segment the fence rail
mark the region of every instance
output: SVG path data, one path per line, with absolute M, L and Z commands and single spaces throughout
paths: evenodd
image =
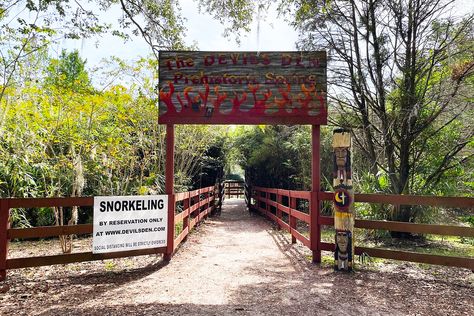
M 107 253 L 95 254 L 91 252 L 74 253 L 34 257 L 8 258 L 8 244 L 11 239 L 20 239 L 43 238 L 64 235 L 76 235 L 93 234 L 93 224 L 84 224 L 65 226 L 48 226 L 29 228 L 9 228 L 10 210 L 14 208 L 64 207 L 92 207 L 94 203 L 94 197 L 75 197 L 73 198 L 50 198 L 0 199 L 0 281 L 6 277 L 6 270 L 12 269 L 78 262 L 90 261 L 153 254 L 166 254 L 167 247 L 162 247 Z M 171 241 L 174 251 L 184 239 L 194 226 L 211 214 L 216 208 L 215 202 L 220 197 L 218 189 L 213 186 L 188 192 L 169 195 L 169 201 L 175 201 L 175 223 L 182 223 L 182 231 Z M 174 227 L 168 229 L 176 229 Z
M 321 232 L 321 226 L 334 226 L 334 217 L 320 216 L 319 211 L 315 214 L 318 227 L 317 235 L 306 237 L 282 220 L 282 213 L 288 214 L 290 220 L 298 219 L 310 225 L 311 210 L 320 209 L 311 206 L 322 201 L 332 201 L 334 192 L 321 192 L 314 194 L 308 191 L 293 191 L 270 188 L 254 187 L 252 196 L 255 202 L 251 207 L 273 220 L 281 227 L 289 231 L 292 236 L 292 243 L 296 239 L 300 240 L 305 246 L 310 247 L 312 237 L 317 241 L 317 250 L 335 251 L 335 243 L 320 242 Z M 363 229 L 374 229 L 423 234 L 445 235 L 465 237 L 474 237 L 474 228 L 460 226 L 421 224 L 391 221 L 369 220 L 355 219 L 355 227 Z M 474 209 L 474 198 L 462 197 L 445 197 L 373 194 L 355 194 L 355 202 L 400 205 L 412 205 L 435 206 L 456 207 Z M 474 270 L 474 258 L 446 256 L 377 248 L 361 247 L 355 247 L 355 254 L 359 255 L 365 253 L 373 257 L 408 261 L 465 268 Z M 309 214 L 296 210 L 295 199 L 308 200 Z
M 310 215 L 297 210 L 297 199 L 302 199 L 307 200 L 310 205 L 311 197 L 310 192 L 302 191 L 293 191 L 277 189 L 271 189 L 258 187 L 254 187 L 253 190 L 254 193 L 253 197 L 256 201 L 256 205 L 252 206 L 262 214 L 276 222 L 281 227 L 289 231 L 292 236 L 292 243 L 295 243 L 297 239 L 306 246 L 310 248 L 310 239 L 303 235 L 303 233 L 297 230 L 297 220 L 301 220 L 310 226 Z M 283 220 L 283 213 L 288 217 L 287 222 Z M 283 201 L 284 196 L 287 200 L 287 205 L 283 205 Z
M 231 180 L 226 180 L 224 183 L 224 188 L 225 194 L 227 198 L 232 198 L 230 197 L 234 196 L 238 198 L 245 195 L 245 184 L 243 181 Z
M 175 210 L 181 209 L 180 213 L 175 214 L 175 228 L 177 224 L 182 227 L 181 232 L 175 233 L 174 248 L 175 250 L 186 237 L 194 226 L 210 215 L 216 208 L 216 202 L 218 195 L 218 188 L 211 186 L 209 187 L 183 193 L 179 193 L 175 195 L 175 203 L 182 205 L 175 205 Z

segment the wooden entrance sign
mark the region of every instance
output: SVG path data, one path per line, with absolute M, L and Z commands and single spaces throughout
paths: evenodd
M 159 123 L 164 124 L 301 124 L 321 125 L 327 123 L 326 84 L 326 52 L 201 52 L 179 51 L 162 51 L 159 57 L 159 90 L 160 104 Z
M 318 247 L 320 238 L 319 222 L 320 203 L 318 194 L 320 189 L 320 125 L 327 124 L 327 93 L 326 70 L 327 59 L 325 51 L 307 52 L 203 52 L 181 51 L 161 51 L 159 57 L 159 123 L 167 125 L 166 145 L 167 149 L 165 172 L 166 192 L 169 196 L 169 218 L 174 220 L 174 190 L 173 186 L 174 160 L 174 124 L 211 124 L 274 125 L 278 124 L 291 125 L 312 125 L 312 186 L 310 236 L 314 262 L 321 262 L 321 251 Z M 174 224 L 173 220 L 168 220 L 168 241 L 173 241 Z M 174 249 L 173 244 L 169 242 L 164 258 L 170 260 Z
M 354 210 L 353 206 L 354 196 L 352 184 L 351 155 L 351 136 L 349 130 L 339 129 L 335 129 L 333 136 L 333 161 L 334 165 L 333 174 L 334 198 L 333 202 L 334 208 L 334 223 L 336 231 L 335 240 L 335 270 L 351 271 L 353 266 L 354 243 L 353 242 L 354 218 Z

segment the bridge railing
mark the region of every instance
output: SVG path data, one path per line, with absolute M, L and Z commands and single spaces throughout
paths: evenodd
M 244 188 L 245 183 L 244 181 L 232 180 L 227 180 L 225 181 L 224 182 L 224 191 L 227 198 L 230 198 L 234 196 L 238 198 L 242 196 L 243 197 L 245 193 L 245 186 Z
M 167 247 L 162 247 L 116 252 L 95 254 L 91 251 L 87 252 L 71 253 L 44 256 L 13 258 L 8 258 L 8 246 L 11 239 L 29 239 L 53 237 L 63 235 L 85 235 L 93 233 L 93 224 L 86 224 L 55 226 L 47 226 L 28 228 L 10 228 L 10 210 L 17 208 L 73 207 L 93 207 L 94 197 L 75 197 L 73 198 L 16 198 L 0 199 L 0 281 L 6 277 L 6 271 L 12 269 L 43 266 L 117 258 L 142 255 L 166 253 Z M 174 221 L 167 220 L 169 224 L 175 222 L 174 227 L 167 227 L 175 230 L 175 238 L 171 241 L 175 250 L 194 226 L 211 214 L 215 208 L 215 202 L 218 196 L 216 187 L 209 187 L 182 193 L 177 193 L 169 196 L 169 201 L 175 201 L 175 214 Z
M 312 199 L 311 192 L 305 191 L 294 191 L 254 187 L 252 208 L 273 220 L 280 226 L 291 233 L 293 242 L 295 238 L 301 241 L 305 246 L 310 247 L 311 238 L 315 238 L 317 242 L 317 250 L 335 251 L 335 243 L 321 242 L 321 226 L 334 226 L 334 217 L 317 215 L 317 235 L 307 237 L 298 232 L 292 223 L 295 218 L 309 224 L 311 212 L 306 213 L 296 210 L 295 202 L 297 198 L 306 200 L 309 205 L 323 201 L 332 201 L 334 192 L 320 192 L 315 196 L 317 200 Z M 355 219 L 355 228 L 383 230 L 423 234 L 444 235 L 466 237 L 474 237 L 474 228 L 460 226 L 424 224 L 390 221 Z M 355 194 L 355 203 L 365 203 L 403 205 L 438 206 L 474 209 L 474 198 L 462 197 L 445 197 L 423 196 L 395 195 L 371 194 Z M 365 254 L 374 257 L 449 266 L 466 268 L 474 270 L 474 258 L 438 255 L 360 246 L 355 246 L 355 255 Z M 289 222 L 283 221 L 282 214 L 289 216 Z M 309 206 L 309 210 L 314 209 Z
M 194 226 L 195 226 L 204 219 L 208 217 L 217 207 L 216 203 L 219 197 L 218 195 L 219 191 L 215 186 L 211 186 L 199 189 L 192 191 L 175 194 L 175 231 L 174 248 L 175 250 L 186 237 Z
M 254 187 L 253 190 L 253 199 L 257 202 L 252 207 L 259 212 L 277 223 L 279 227 L 286 229 L 292 236 L 292 242 L 294 243 L 298 240 L 309 248 L 310 246 L 310 238 L 297 230 L 297 220 L 300 220 L 310 226 L 310 216 L 309 212 L 304 212 L 297 209 L 297 198 L 306 201 L 307 205 L 311 205 L 311 193 L 306 191 L 294 191 L 279 189 L 272 189 L 268 188 Z

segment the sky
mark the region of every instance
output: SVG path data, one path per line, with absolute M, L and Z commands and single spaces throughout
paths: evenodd
M 252 31 L 242 38 L 240 47 L 234 39 L 227 39 L 222 36 L 224 28 L 220 23 L 216 21 L 208 14 L 199 12 L 197 5 L 194 0 L 179 0 L 182 10 L 182 14 L 187 20 L 186 24 L 187 30 L 185 40 L 188 45 L 197 43 L 199 49 L 206 51 L 260 51 L 290 51 L 296 49 L 295 44 L 298 34 L 283 17 L 278 17 L 274 7 L 268 14 L 265 20 L 260 21 L 260 35 L 257 34 L 257 22 L 255 21 L 251 26 Z M 87 66 L 91 68 L 98 65 L 103 58 L 115 56 L 128 61 L 132 61 L 150 54 L 150 50 L 144 40 L 137 38 L 125 43 L 120 39 L 111 35 L 104 35 L 99 38 L 76 40 L 65 40 L 57 44 L 54 50 L 59 56 L 61 50 L 65 48 L 69 50 L 78 49 L 83 58 L 87 59 Z M 456 0 L 454 14 L 464 14 L 468 12 L 474 12 L 474 0 Z M 106 15 L 110 23 L 116 22 L 122 11 L 117 7 Z
M 242 37 L 240 46 L 232 39 L 227 39 L 222 36 L 224 28 L 220 23 L 216 21 L 208 14 L 198 12 L 197 4 L 192 0 L 180 0 L 183 15 L 187 20 L 186 24 L 187 30 L 185 40 L 187 45 L 191 45 L 196 42 L 200 51 L 221 51 L 226 50 L 239 51 L 256 51 L 261 50 L 274 51 L 281 51 L 296 50 L 295 43 L 297 39 L 297 34 L 282 17 L 278 17 L 275 11 L 269 13 L 266 20 L 260 22 L 260 36 L 257 36 L 257 21 L 251 25 L 252 31 L 246 37 Z M 103 58 L 114 56 L 127 60 L 134 60 L 147 55 L 151 52 L 146 43 L 140 37 L 125 43 L 119 38 L 109 35 L 105 35 L 98 38 L 79 40 L 66 40 L 58 43 L 54 50 L 59 56 L 62 49 L 78 49 L 82 57 L 86 59 L 88 67 L 97 66 Z M 120 15 L 120 8 L 115 9 L 107 14 L 111 23 L 117 20 Z

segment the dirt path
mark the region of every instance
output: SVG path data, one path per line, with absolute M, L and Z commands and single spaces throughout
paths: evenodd
M 56 267 L 17 270 L 9 275 L 9 280 L 0 289 L 0 314 L 7 315 L 227 315 L 294 315 L 379 314 L 402 315 L 470 315 L 474 311 L 472 275 L 469 271 L 440 268 L 433 268 L 426 272 L 410 264 L 386 265 L 383 270 L 364 268 L 353 274 L 337 273 L 328 267 L 322 268 L 309 263 L 307 249 L 300 245 L 291 245 L 288 235 L 274 229 L 267 220 L 247 213 L 241 200 L 228 200 L 220 217 L 208 220 L 193 233 L 178 251 L 169 264 L 165 265 L 155 257 L 150 256 L 120 261 L 111 269 L 102 263 L 87 263 Z

